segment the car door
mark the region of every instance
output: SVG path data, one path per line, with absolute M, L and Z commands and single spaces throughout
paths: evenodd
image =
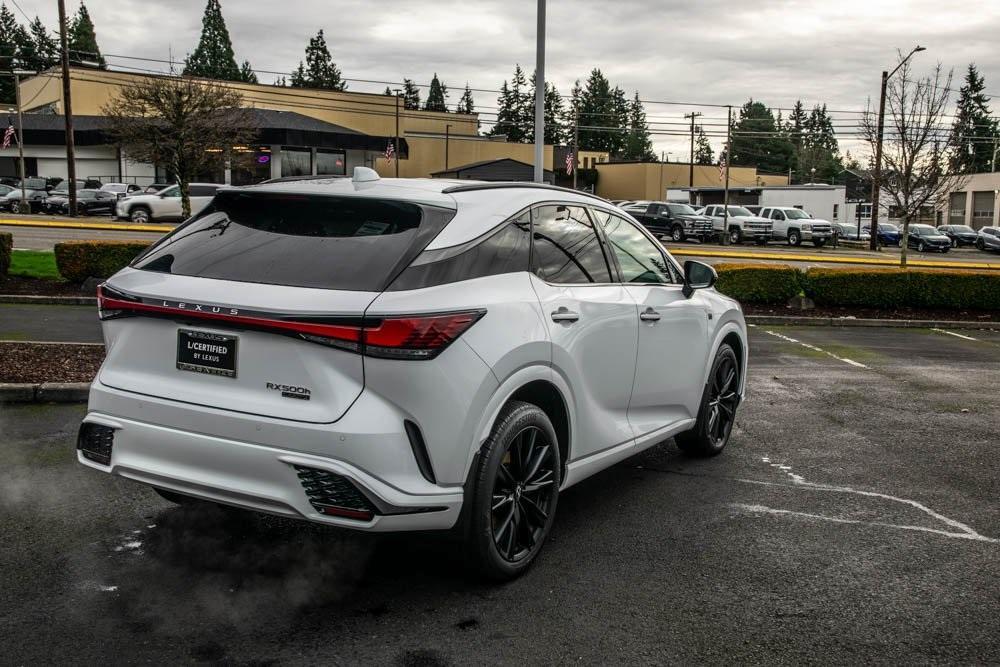
M 682 421 L 696 417 L 701 398 L 709 347 L 709 307 L 698 290 L 688 299 L 683 294 L 682 276 L 660 245 L 628 220 L 608 212 L 594 209 L 594 216 L 602 228 L 612 255 L 617 263 L 623 286 L 637 304 L 639 324 L 636 370 L 628 412 L 629 419 L 638 439 L 650 438 Z
M 553 371 L 561 376 L 570 388 L 576 416 L 570 460 L 580 459 L 620 445 L 630 446 L 633 436 L 627 415 L 635 370 L 638 328 L 638 314 L 634 300 L 611 273 L 603 245 L 585 208 L 577 205 L 545 204 L 532 209 L 532 281 L 549 329 Z
M 150 198 L 150 207 L 155 218 L 181 218 L 182 208 L 179 186 L 175 185 L 167 188 L 156 195 Z

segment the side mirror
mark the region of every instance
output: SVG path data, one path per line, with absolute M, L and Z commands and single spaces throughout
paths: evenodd
M 716 282 L 718 277 L 716 272 L 712 266 L 698 261 L 690 260 L 684 263 L 684 282 L 682 292 L 686 298 L 690 298 L 696 289 L 704 289 L 711 288 Z

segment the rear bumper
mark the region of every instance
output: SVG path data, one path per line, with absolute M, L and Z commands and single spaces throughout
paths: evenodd
M 94 382 L 91 393 L 90 410 L 83 421 L 115 429 L 109 465 L 101 465 L 78 454 L 79 463 L 101 471 L 193 497 L 253 510 L 368 531 L 434 530 L 451 528 L 457 520 L 463 500 L 462 487 L 442 487 L 421 477 L 401 423 L 398 432 L 387 427 L 375 432 L 345 419 L 333 424 L 315 425 L 263 418 L 235 417 L 219 411 L 114 390 Z M 308 498 L 295 466 L 328 472 L 350 481 L 376 507 L 376 514 L 369 520 L 335 517 L 320 513 Z M 227 428 L 227 437 L 221 436 L 219 426 Z

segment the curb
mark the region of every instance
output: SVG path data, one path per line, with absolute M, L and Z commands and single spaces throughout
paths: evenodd
M 712 249 L 704 250 L 692 247 L 686 248 L 668 247 L 670 254 L 678 256 L 691 256 L 721 259 L 750 259 L 766 261 L 795 262 L 807 262 L 899 267 L 899 259 L 895 257 L 890 258 L 854 257 L 801 254 L 760 251 L 720 251 Z M 1000 271 L 1000 263 L 972 262 L 939 262 L 909 259 L 907 267 L 958 270 L 985 270 Z
M 97 301 L 96 297 L 82 296 L 53 296 L 31 295 L 0 295 L 0 304 L 32 304 L 55 305 L 64 305 L 97 306 Z
M 124 223 L 120 224 L 99 222 L 93 223 L 65 221 L 10 219 L 0 218 L 0 226 L 8 226 L 94 230 L 133 232 L 149 232 L 165 234 L 173 230 L 176 225 L 160 225 Z
M 858 327 L 915 328 L 968 329 L 1000 329 L 1000 322 L 949 321 L 931 320 L 866 319 L 862 318 L 788 316 L 753 315 L 745 315 L 747 324 L 781 326 L 823 326 Z
M 0 383 L 0 404 L 23 403 L 78 403 L 87 402 L 89 394 L 90 383 L 51 383 Z

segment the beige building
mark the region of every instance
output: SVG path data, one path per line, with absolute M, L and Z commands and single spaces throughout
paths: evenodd
M 723 183 L 718 165 L 694 165 L 692 180 L 690 165 L 685 163 L 631 162 L 597 163 L 596 168 L 599 175 L 597 183 L 597 194 L 608 199 L 619 200 L 661 200 L 665 198 L 667 190 L 691 187 L 720 187 Z M 744 167 L 732 166 L 729 171 L 731 189 L 743 187 L 788 185 L 788 177 L 782 176 L 759 174 L 755 167 Z
M 942 196 L 939 200 L 938 219 L 940 224 L 964 224 L 976 229 L 986 226 L 1000 226 L 1000 209 L 997 205 L 998 196 L 1000 196 L 1000 172 L 970 174 L 961 188 Z

